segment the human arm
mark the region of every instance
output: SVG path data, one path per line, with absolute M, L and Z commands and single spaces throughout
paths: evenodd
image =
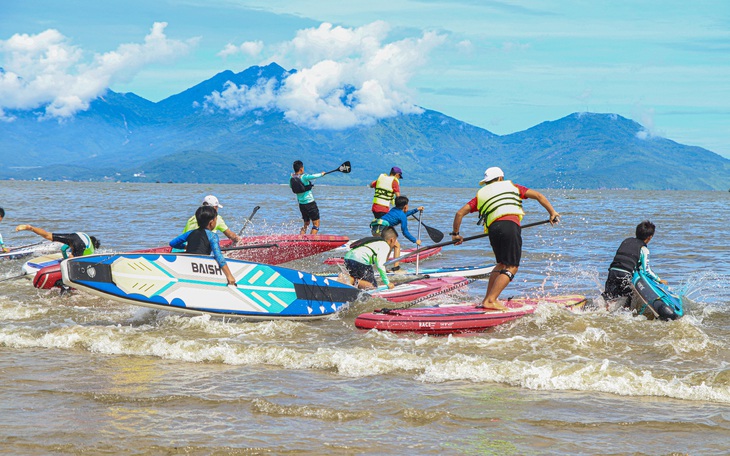
M 221 267 L 222 272 L 223 272 L 227 279 L 227 285 L 237 285 L 235 277 L 232 274 L 228 265 L 226 264 Z
M 175 249 L 184 249 L 186 245 L 188 237 L 193 230 L 190 230 L 178 236 L 169 242 L 170 247 L 174 248 Z
M 223 233 L 224 235 L 230 239 L 233 243 L 237 243 L 240 241 L 240 237 L 230 229 L 226 229 Z
M 544 207 L 548 212 L 551 225 L 558 223 L 560 214 L 555 210 L 549 201 L 544 195 L 537 191 L 531 189 L 527 189 L 524 193 L 525 197 L 530 199 L 534 199 L 538 201 L 540 205 Z
M 52 233 L 49 232 L 41 228 L 35 227 L 28 224 L 21 224 L 16 227 L 16 231 L 31 231 L 35 234 L 40 236 L 47 240 L 52 241 Z
M 399 181 L 396 179 L 393 180 L 392 188 L 395 195 L 396 196 L 400 196 L 400 190 Z
M 472 207 L 470 202 L 461 207 L 456 213 L 454 217 L 452 228 L 452 232 L 450 233 L 452 237 L 452 241 L 455 241 L 455 245 L 461 244 L 463 240 L 463 236 L 460 235 L 459 232 L 463 217 L 467 215 L 472 212 Z
M 219 243 L 220 241 L 218 235 L 212 231 L 206 230 L 211 249 L 211 254 L 216 260 L 219 266 L 222 268 L 227 264 L 226 259 L 221 252 Z
M 383 241 L 381 241 L 374 244 L 371 244 L 371 246 L 375 247 L 376 251 L 374 254 L 374 259 L 373 263 L 375 266 L 384 284 L 388 286 L 389 288 L 393 288 L 394 285 L 390 283 L 387 273 L 386 269 L 385 264 L 392 249 L 388 244 Z
M 651 270 L 649 262 L 649 249 L 645 246 L 641 247 L 640 254 L 638 265 L 639 270 L 650 278 L 656 282 L 666 285 L 669 283 L 665 280 L 661 279 Z
M 407 217 L 408 219 L 408 214 L 403 213 L 401 217 L 401 229 L 404 236 L 412 242 L 417 243 L 418 240 L 411 234 L 408 228 L 408 224 Z

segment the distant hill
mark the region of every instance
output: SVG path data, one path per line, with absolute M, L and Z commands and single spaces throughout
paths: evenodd
M 228 183 L 265 183 L 286 182 L 294 159 L 303 159 L 308 172 L 331 170 L 347 159 L 352 162 L 353 172 L 347 176 L 337 173 L 327 176 L 329 184 L 363 185 L 397 165 L 404 170 L 404 185 L 475 186 L 486 166 L 499 166 L 514 180 L 536 188 L 601 188 L 727 190 L 730 185 L 730 160 L 702 148 L 682 145 L 664 138 L 648 137 L 640 124 L 614 114 L 577 113 L 503 137 L 428 109 L 421 114 L 403 115 L 382 120 L 373 125 L 342 130 L 312 130 L 289 123 L 279 112 L 257 110 L 240 116 L 202 110 L 205 96 L 224 89 L 226 82 L 252 86 L 261 78 L 282 80 L 289 72 L 274 63 L 265 67 L 251 67 L 240 73 L 226 71 L 155 104 L 132 93 L 122 94 L 110 91 L 92 103 L 90 109 L 66 121 L 38 120 L 39 112 L 20 111 L 8 113 L 18 117 L 14 122 L 0 122 L 0 158 L 5 166 L 0 172 L 0 179 L 93 180 Z

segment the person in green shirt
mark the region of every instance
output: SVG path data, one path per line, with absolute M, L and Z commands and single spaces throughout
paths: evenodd
M 221 216 L 217 214 L 216 225 L 213 231 L 218 231 L 222 233 L 234 243 L 239 243 L 240 237 L 229 228 Z M 204 198 L 201 206 L 211 206 L 218 212 L 223 206 L 214 195 L 209 195 Z M 195 215 L 194 215 L 187 220 L 183 233 L 199 228 Z

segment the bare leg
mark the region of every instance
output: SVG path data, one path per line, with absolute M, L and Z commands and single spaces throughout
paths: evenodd
M 498 272 L 504 269 L 510 272 L 514 276 L 518 270 L 518 266 L 506 266 L 499 263 L 494 270 L 496 273 L 491 273 L 489 283 L 485 297 L 481 305 L 485 308 L 500 310 L 508 310 L 508 308 L 498 301 L 499 296 L 504 289 L 508 286 L 511 280 L 509 276 Z
M 302 235 L 306 234 L 307 230 L 309 226 L 309 221 L 305 221 L 303 226 L 300 230 L 300 234 Z

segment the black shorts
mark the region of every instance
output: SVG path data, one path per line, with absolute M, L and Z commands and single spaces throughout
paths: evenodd
M 345 267 L 348 272 L 350 276 L 358 280 L 362 279 L 371 283 L 375 286 L 379 285 L 378 284 L 372 266 L 361 263 L 354 260 L 345 259 Z
M 300 211 L 304 222 L 314 221 L 318 221 L 320 218 L 319 210 L 315 200 L 314 201 L 306 204 L 299 204 Z
M 496 262 L 508 266 L 520 266 L 522 245 L 521 230 L 521 226 L 509 220 L 493 222 L 489 227 L 489 240 L 495 255 Z
M 383 216 L 389 212 L 385 211 L 387 212 L 374 211 L 374 209 L 372 212 L 375 218 L 378 219 L 379 219 Z

